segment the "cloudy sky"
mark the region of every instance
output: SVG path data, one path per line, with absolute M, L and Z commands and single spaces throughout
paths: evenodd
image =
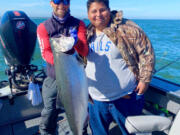
M 110 6 L 111 10 L 123 10 L 124 14 L 125 18 L 153 19 L 180 19 L 180 0 L 110 0 Z M 51 0 L 1 0 L 0 3 L 0 16 L 2 16 L 6 11 L 11 10 L 21 10 L 25 12 L 28 16 L 33 17 L 47 17 L 51 16 L 52 9 L 51 8 L 49 2 Z M 80 18 L 84 18 L 87 17 L 86 2 L 88 0 L 71 0 L 71 14 L 75 16 Z

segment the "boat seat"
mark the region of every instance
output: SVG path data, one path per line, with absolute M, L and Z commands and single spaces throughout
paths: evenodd
M 171 121 L 171 120 L 163 116 L 148 115 L 132 116 L 127 117 L 125 122 L 125 126 L 127 130 L 130 134 L 142 134 L 142 135 L 146 133 L 152 133 L 154 131 L 163 131 L 169 129 L 169 134 L 167 135 L 179 135 L 180 131 L 180 126 L 179 128 L 180 122 L 180 111 L 179 111 L 176 116 L 173 122 L 173 125 Z M 172 126 L 170 125 L 172 124 Z M 171 129 L 170 127 L 171 126 Z
M 180 109 L 176 116 L 174 120 L 168 135 L 179 135 L 180 133 Z
M 145 115 L 141 116 L 130 116 L 126 118 L 125 126 L 128 131 L 130 134 L 135 133 L 150 133 L 154 131 L 163 131 L 167 129 L 169 129 L 169 128 L 171 124 L 171 120 L 167 118 L 162 116 L 148 115 Z

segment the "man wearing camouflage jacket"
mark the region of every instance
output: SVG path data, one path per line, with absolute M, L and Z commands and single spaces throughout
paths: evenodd
M 133 22 L 129 20 L 122 17 L 122 11 L 119 12 L 115 11 L 110 11 L 109 4 L 109 0 L 88 0 L 87 4 L 88 12 L 88 17 L 91 23 L 87 29 L 87 38 L 89 46 L 89 53 L 87 57 L 87 63 L 86 72 L 88 79 L 89 90 L 89 94 L 92 99 L 93 104 L 89 104 L 90 126 L 94 135 L 100 135 L 98 134 L 108 135 L 108 128 L 113 119 L 115 120 L 124 135 L 128 134 L 124 126 L 125 119 L 127 116 L 140 114 L 143 108 L 144 98 L 144 94 L 147 89 L 153 73 L 154 69 L 154 52 L 151 44 L 149 40 L 141 28 Z

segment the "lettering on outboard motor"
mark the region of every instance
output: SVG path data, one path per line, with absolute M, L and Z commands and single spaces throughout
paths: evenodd
M 22 30 L 25 28 L 25 23 L 22 21 L 18 21 L 16 24 L 16 28 Z

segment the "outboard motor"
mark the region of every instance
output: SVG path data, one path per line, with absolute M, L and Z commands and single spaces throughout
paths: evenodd
M 36 29 L 37 27 L 35 23 L 31 21 L 25 13 L 21 11 L 7 11 L 3 16 L 1 20 L 0 31 L 0 38 L 2 46 L 3 47 L 1 47 L 6 60 L 9 65 L 15 65 L 13 66 L 22 65 L 27 65 L 29 64 L 33 54 L 36 42 Z
M 11 87 L 22 90 L 27 90 L 30 76 L 36 71 L 38 70 L 37 66 L 33 65 L 29 65 L 35 48 L 37 36 L 36 35 L 36 31 L 37 27 L 35 23 L 29 19 L 27 15 L 22 11 L 7 11 L 2 17 L 0 24 L 0 39 L 1 47 L 5 60 L 6 64 L 10 67 L 6 70 L 6 74 L 8 75 L 10 87 Z

